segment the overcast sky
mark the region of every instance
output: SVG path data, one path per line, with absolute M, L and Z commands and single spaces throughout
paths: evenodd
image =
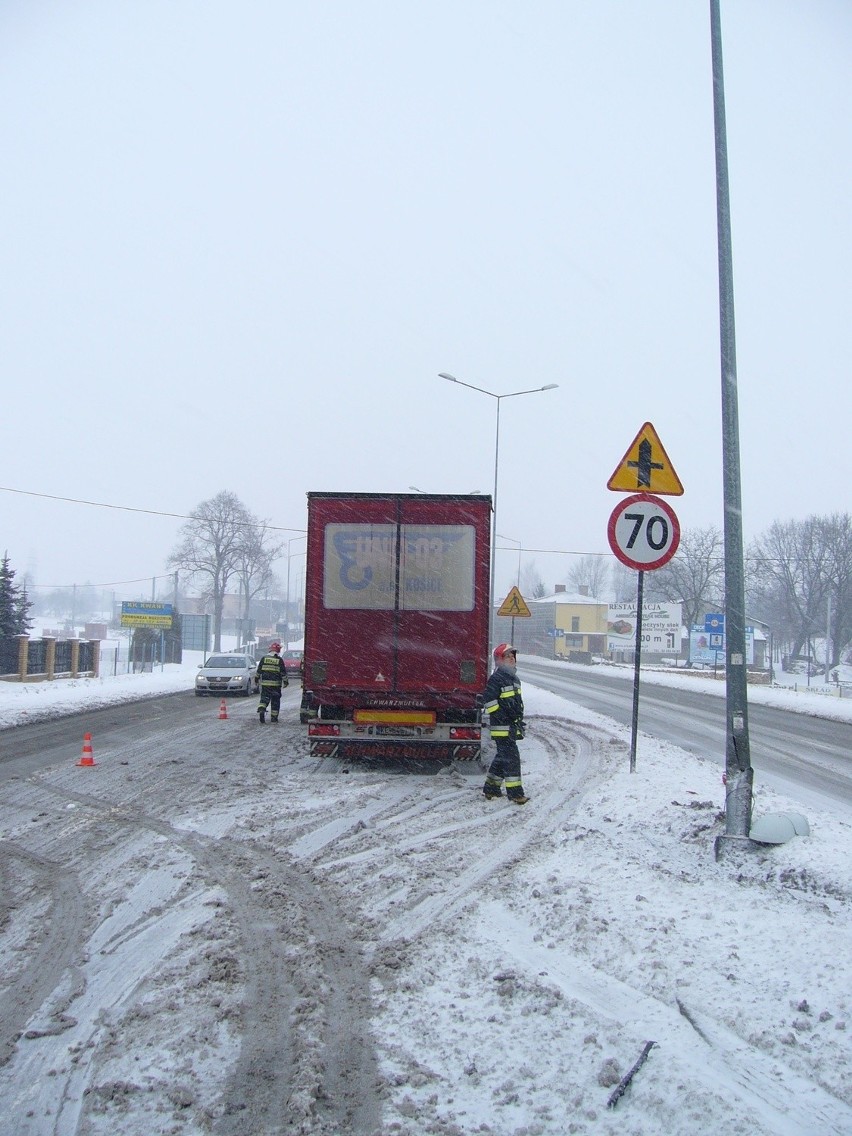
M 643 422 L 652 421 L 686 490 L 672 501 L 684 528 L 722 524 L 721 426 L 714 153 L 708 0 L 361 1 L 5 0 L 0 11 L 0 192 L 2 198 L 0 538 L 16 569 L 43 585 L 117 582 L 163 575 L 181 520 L 51 500 L 66 497 L 182 515 L 225 488 L 292 538 L 305 524 L 306 490 L 492 492 L 496 401 L 436 377 L 441 370 L 498 395 L 558 382 L 558 389 L 501 402 L 499 531 L 529 549 L 605 552 L 607 517 L 619 499 L 605 484 Z M 745 539 L 775 521 L 850 509 L 852 6 L 845 0 L 722 0 L 732 217 Z M 549 586 L 565 576 L 571 558 L 526 552 Z M 497 575 L 513 582 L 517 552 L 501 552 Z

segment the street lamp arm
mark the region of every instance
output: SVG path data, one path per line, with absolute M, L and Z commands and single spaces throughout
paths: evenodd
M 514 392 L 507 394 L 496 396 L 494 397 L 503 398 L 516 397 L 516 396 L 539 392 L 557 388 L 559 384 L 548 384 L 538 388 Z
M 501 394 L 461 381 L 451 374 L 441 371 L 438 377 L 487 395 L 496 401 L 496 410 L 494 464 L 494 487 L 492 501 L 490 585 L 489 594 L 489 638 L 493 647 L 495 634 L 495 584 L 497 537 L 497 505 L 500 440 L 500 404 L 503 399 L 555 389 L 559 384 L 548 384 L 535 388 Z M 520 582 L 520 567 L 521 545 L 519 541 L 519 549 L 518 582 Z
M 558 384 L 549 384 L 536 388 L 504 394 L 497 394 L 493 392 L 458 379 L 454 376 L 448 373 L 441 372 L 438 377 L 455 383 L 485 394 L 497 400 L 512 397 L 554 389 L 558 388 Z
M 503 396 L 496 395 L 492 392 L 487 390 L 462 381 L 447 373 L 439 373 L 439 377 L 443 378 L 454 383 L 458 384 L 485 394 L 493 398 L 498 399 Z

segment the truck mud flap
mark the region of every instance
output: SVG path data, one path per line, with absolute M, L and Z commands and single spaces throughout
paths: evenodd
M 336 757 L 341 756 L 339 752 L 339 744 L 337 740 L 321 739 L 310 741 L 310 753 L 311 757 Z

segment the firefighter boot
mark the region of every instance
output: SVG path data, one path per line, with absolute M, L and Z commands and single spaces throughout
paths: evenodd
M 514 803 L 519 805 L 526 804 L 530 798 L 525 795 L 521 780 L 512 778 L 511 780 L 507 779 L 506 786 L 507 798 Z
M 486 800 L 494 800 L 502 797 L 502 782 L 498 779 L 487 775 L 483 790 L 483 794 Z
M 265 721 L 265 706 L 261 705 L 257 711 L 259 718 L 259 723 L 264 725 Z

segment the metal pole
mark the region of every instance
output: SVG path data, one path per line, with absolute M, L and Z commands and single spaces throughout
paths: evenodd
M 286 627 L 285 636 L 285 648 L 289 648 L 289 634 L 290 588 L 291 556 L 290 548 L 291 538 L 287 542 L 288 553 L 287 566 L 287 590 L 285 616 L 285 623 Z
M 751 827 L 753 770 L 751 765 L 748 723 L 745 635 L 745 608 L 735 335 L 731 229 L 721 28 L 719 0 L 710 0 L 716 173 L 721 365 L 726 625 L 726 837 L 747 837 Z
M 639 697 L 641 654 L 642 619 L 644 586 L 644 571 L 639 570 L 637 588 L 637 616 L 634 661 L 634 682 L 631 727 L 630 773 L 636 772 L 636 758 L 638 727 Z
M 497 528 L 497 503 L 499 456 L 500 406 L 502 396 L 495 396 L 496 408 L 495 456 L 493 497 L 492 506 L 492 536 L 489 599 L 489 652 L 496 646 L 495 637 L 495 620 L 496 598 L 495 592 L 496 582 L 496 550 Z
M 518 566 L 516 582 L 516 586 L 519 592 L 520 586 L 521 556 L 522 550 L 522 542 L 514 538 L 508 537 L 503 534 L 495 533 L 496 537 L 500 539 L 507 539 L 518 544 Z M 515 646 L 515 615 L 513 614 L 511 618 L 511 643 Z
M 516 582 L 516 586 L 519 593 L 520 589 L 521 554 L 521 542 L 519 542 L 518 559 L 518 569 Z M 515 645 L 515 617 L 513 614 L 511 625 L 511 630 L 512 644 Z
M 830 655 L 831 635 L 831 597 L 829 593 L 827 600 L 826 634 L 825 649 L 825 684 L 829 684 Z
M 497 519 L 497 503 L 499 451 L 500 405 L 501 399 L 514 397 L 556 389 L 559 384 L 547 384 L 541 387 L 528 390 L 510 392 L 500 395 L 486 389 L 464 382 L 445 372 L 440 372 L 438 377 L 487 395 L 497 401 L 495 452 L 494 493 L 492 503 L 492 527 L 491 531 L 492 541 L 490 575 L 491 573 L 490 586 L 489 637 L 493 648 L 495 635 L 495 590 Z

